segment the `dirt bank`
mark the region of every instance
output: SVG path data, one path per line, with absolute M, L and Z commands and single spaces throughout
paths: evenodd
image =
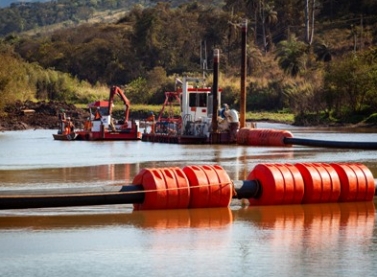
M 67 116 L 72 118 L 76 127 L 80 128 L 85 120 L 89 116 L 89 112 L 82 109 L 78 109 L 72 104 L 68 104 L 64 102 L 57 102 L 53 101 L 47 102 L 43 101 L 38 103 L 30 102 L 23 103 L 19 102 L 12 105 L 6 106 L 4 115 L 0 115 L 0 131 L 35 129 L 58 129 L 59 125 L 59 119 L 58 117 L 59 113 L 65 112 Z
M 38 103 L 30 102 L 23 103 L 19 102 L 6 107 L 3 114 L 0 113 L 0 131 L 35 129 L 59 129 L 59 121 L 58 117 L 59 113 L 65 112 L 67 117 L 71 117 L 74 122 L 76 128 L 83 128 L 84 122 L 89 116 L 89 111 L 87 110 L 77 108 L 74 104 L 70 104 L 63 102 L 52 101 L 48 102 L 43 101 Z M 301 126 L 332 127 L 341 127 L 350 128 L 352 127 L 377 128 L 377 122 L 364 123 L 354 124 L 336 123 L 317 122 L 312 120 L 309 122 L 299 122 L 300 124 L 295 123 L 294 125 Z M 148 117 L 149 113 L 148 111 L 130 111 L 130 117 L 136 119 L 144 119 Z M 264 119 L 260 121 L 265 121 L 290 124 L 291 123 L 279 121 L 279 122 Z M 257 122 L 261 120 L 247 120 L 250 122 Z M 120 117 L 124 114 L 122 110 L 119 115 Z M 117 111 L 114 111 L 114 115 L 116 115 Z

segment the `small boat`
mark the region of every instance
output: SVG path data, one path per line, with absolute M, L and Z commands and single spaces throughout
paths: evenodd
M 77 132 L 76 134 L 74 130 L 74 125 L 70 117 L 66 117 L 66 114 L 64 113 L 60 114 L 59 113 L 60 127 L 57 133 L 53 135 L 54 140 L 58 140 L 69 141 L 75 140 L 77 136 Z
M 77 134 L 73 132 L 74 133 L 65 134 L 59 133 L 61 134 L 57 133 L 59 134 L 53 134 L 54 141 L 55 140 L 59 140 L 68 141 L 75 140 L 77 136 Z
M 88 105 L 90 116 L 85 123 L 84 129 L 75 129 L 74 125 L 70 118 L 65 115 L 64 113 L 59 115 L 60 125 L 58 133 L 53 135 L 55 140 L 80 140 L 91 141 L 100 140 L 104 141 L 113 140 L 141 140 L 142 135 L 139 129 L 139 121 L 129 119 L 129 114 L 130 102 L 120 88 L 116 86 L 112 86 L 110 90 L 109 101 L 104 100 L 96 101 Z M 112 113 L 114 98 L 117 94 L 120 97 L 125 106 L 125 111 L 124 116 L 120 121 L 113 118 Z
M 130 102 L 121 89 L 116 86 L 112 86 L 110 90 L 109 101 L 100 100 L 102 101 L 96 101 L 88 105 L 90 116 L 85 124 L 84 130 L 76 130 L 77 136 L 76 140 L 87 140 L 91 141 L 96 140 L 101 140 L 105 141 L 110 140 L 141 140 L 142 135 L 139 129 L 139 120 L 129 120 Z M 118 120 L 114 119 L 112 114 L 113 104 L 115 96 L 119 96 L 125 106 L 124 118 Z

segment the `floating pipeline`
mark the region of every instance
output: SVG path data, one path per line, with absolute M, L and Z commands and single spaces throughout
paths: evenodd
M 310 146 L 320 147 L 335 148 L 358 149 L 363 149 L 376 150 L 377 148 L 377 143 L 375 142 L 361 142 L 339 141 L 331 141 L 321 140 L 305 139 L 301 138 L 285 137 L 284 140 L 283 140 L 285 144 L 289 145 L 293 145 L 293 144 L 297 145 Z
M 236 140 L 238 145 L 263 146 L 278 146 L 280 147 L 296 145 L 333 148 L 361 149 L 377 150 L 377 142 L 362 142 L 340 141 L 332 141 L 309 139 L 298 138 L 294 138 L 293 134 L 289 131 L 284 130 L 264 129 L 245 128 L 242 128 L 238 131 Z
M 263 129 L 247 128 L 246 127 L 240 129 L 237 134 L 237 144 L 243 145 L 260 146 L 288 146 L 284 141 L 285 138 L 291 138 L 294 136 L 291 132 L 284 130 Z
M 372 201 L 376 192 L 376 182 L 371 172 L 365 165 L 358 163 L 314 163 L 276 164 L 257 164 L 248 175 L 247 180 L 232 181 L 222 167 L 218 165 L 199 165 L 187 166 L 182 169 L 177 167 L 161 168 L 144 168 L 134 178 L 132 184 L 121 186 L 107 186 L 87 188 L 45 189 L 0 191 L 0 209 L 15 209 L 53 207 L 120 204 L 133 204 L 135 210 L 183 209 L 200 208 L 229 207 L 232 199 L 248 199 L 251 206 L 281 205 Z

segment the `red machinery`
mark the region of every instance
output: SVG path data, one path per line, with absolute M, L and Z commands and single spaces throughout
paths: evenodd
M 97 101 L 88 105 L 91 116 L 85 124 L 84 130 L 76 131 L 77 135 L 76 139 L 79 140 L 141 140 L 141 133 L 139 130 L 139 122 L 135 120 L 129 120 L 129 116 L 130 102 L 121 89 L 116 86 L 112 86 L 110 90 L 109 99 L 108 101 Z M 117 120 L 112 117 L 112 113 L 115 95 L 120 97 L 125 106 L 124 118 Z

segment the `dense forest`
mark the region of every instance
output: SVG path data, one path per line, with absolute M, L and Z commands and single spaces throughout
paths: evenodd
M 22 0 L 1 0 L 0 3 L 0 8 L 4 8 L 8 7 L 12 4 L 16 4 L 22 2 L 29 2 L 27 3 L 34 2 L 48 2 L 51 0 L 26 0 L 28 1 Z
M 0 9 L 0 37 L 13 32 L 22 32 L 33 29 L 48 26 L 55 24 L 64 23 L 64 26 L 74 26 L 83 21 L 88 21 L 95 18 L 99 13 L 102 21 L 109 15 L 114 14 L 115 11 L 126 11 L 131 9 L 134 5 L 139 4 L 146 8 L 154 5 L 158 2 L 168 2 L 171 7 L 175 7 L 190 1 L 178 0 L 161 1 L 147 0 L 62 0 L 53 0 L 46 2 L 35 2 L 21 1 L 11 4 L 9 8 Z M 200 3 L 211 5 L 219 6 L 222 1 L 200 1 Z M 102 14 L 105 10 L 107 13 Z
M 162 104 L 164 90 L 173 88 L 175 75 L 200 73 L 205 60 L 210 74 L 213 49 L 218 48 L 221 54 L 220 67 L 224 101 L 237 108 L 239 96 L 239 84 L 241 49 L 241 24 L 247 19 L 247 110 L 252 111 L 265 110 L 294 112 L 298 120 L 309 116 L 357 122 L 377 113 L 377 15 L 371 12 L 377 10 L 377 3 L 372 0 L 355 1 L 351 0 L 238 0 L 193 2 L 189 1 L 134 1 L 98 0 L 60 0 L 46 3 L 29 4 L 37 8 L 34 14 L 25 11 L 26 6 L 14 4 L 9 8 L 0 10 L 0 29 L 3 35 L 0 41 L 0 58 L 4 61 L 0 68 L 0 110 L 4 109 L 5 104 L 17 100 L 61 100 L 75 102 L 85 102 L 97 96 L 95 91 L 102 91 L 109 85 L 122 85 L 133 103 Z M 118 10 L 124 9 L 123 15 L 117 19 L 109 22 L 91 23 L 88 18 L 101 10 L 110 10 L 110 2 Z M 78 15 L 79 7 L 91 8 L 92 14 L 84 17 Z M 3 19 L 5 13 L 19 16 L 18 21 Z M 21 31 L 44 26 L 32 35 Z M 62 23 L 59 28 L 49 29 L 50 24 Z M 20 27 L 23 20 L 28 23 Z

